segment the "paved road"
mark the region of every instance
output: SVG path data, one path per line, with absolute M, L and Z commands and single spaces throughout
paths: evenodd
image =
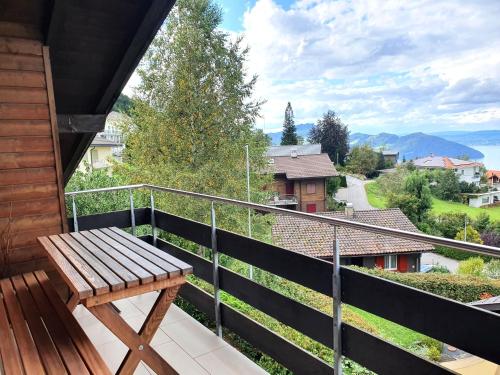
M 352 203 L 355 210 L 369 210 L 374 209 L 368 202 L 364 185 L 370 181 L 364 181 L 354 177 L 347 175 L 346 178 L 347 184 L 347 188 L 343 188 L 339 189 L 336 195 L 337 199 Z
M 455 273 L 457 272 L 459 262 L 456 260 L 448 258 L 438 254 L 432 253 L 423 253 L 421 259 L 421 264 L 425 264 L 440 265 L 447 267 L 450 272 Z

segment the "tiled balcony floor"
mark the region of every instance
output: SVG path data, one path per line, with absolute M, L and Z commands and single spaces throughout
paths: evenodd
M 152 342 L 152 346 L 163 356 L 172 367 L 181 374 L 267 374 L 264 370 L 227 343 L 176 306 L 173 303 Z M 126 346 L 122 343 L 86 309 L 80 304 L 73 313 L 112 371 L 115 372 L 127 352 Z M 135 329 L 139 329 L 146 317 L 158 294 L 154 292 L 151 293 L 115 302 L 125 320 Z M 135 374 L 142 375 L 156 374 L 141 362 Z

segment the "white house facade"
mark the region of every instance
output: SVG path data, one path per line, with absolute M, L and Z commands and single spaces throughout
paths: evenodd
M 459 178 L 459 181 L 479 185 L 481 177 L 481 168 L 484 164 L 477 162 L 440 156 L 434 156 L 432 155 L 428 157 L 416 159 L 413 161 L 416 168 L 423 169 L 453 169 Z

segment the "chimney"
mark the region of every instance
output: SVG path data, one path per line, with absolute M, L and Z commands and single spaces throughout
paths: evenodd
M 345 207 L 345 215 L 348 219 L 353 218 L 354 214 L 354 208 L 352 203 L 347 203 Z
M 291 157 L 293 158 L 297 158 L 298 154 L 297 155 L 297 151 L 296 149 L 292 149 L 291 153 Z

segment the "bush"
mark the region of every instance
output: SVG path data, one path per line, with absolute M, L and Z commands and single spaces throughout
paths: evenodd
M 430 347 L 429 347 L 427 352 L 427 356 L 430 360 L 438 362 L 440 360 L 441 356 L 441 350 L 437 348 L 434 346 Z
M 466 230 L 462 229 L 457 232 L 455 238 L 455 240 L 464 241 L 472 243 L 482 244 L 483 242 L 478 231 L 471 226 L 469 226 L 471 225 L 467 226 Z
M 498 259 L 494 259 L 484 265 L 483 272 L 486 277 L 494 279 L 500 279 L 500 260 Z
M 427 272 L 432 273 L 441 273 L 448 274 L 450 273 L 449 269 L 445 266 L 441 265 L 435 265 Z
M 420 273 L 397 273 L 376 269 L 369 269 L 353 266 L 351 267 L 366 273 L 380 277 L 448 298 L 466 303 L 479 300 L 482 293 L 488 293 L 492 295 L 500 295 L 500 280 L 493 280 L 472 276 L 466 276 L 451 274 L 429 273 L 422 274 Z
M 484 264 L 484 260 L 482 258 L 478 257 L 472 257 L 468 259 L 460 262 L 459 264 L 458 271 L 457 271 L 459 275 L 468 275 L 480 277 L 483 273 Z
M 492 246 L 496 247 L 500 247 L 500 234 L 496 232 L 488 232 L 490 231 L 481 233 L 481 241 L 482 239 L 484 245 Z

